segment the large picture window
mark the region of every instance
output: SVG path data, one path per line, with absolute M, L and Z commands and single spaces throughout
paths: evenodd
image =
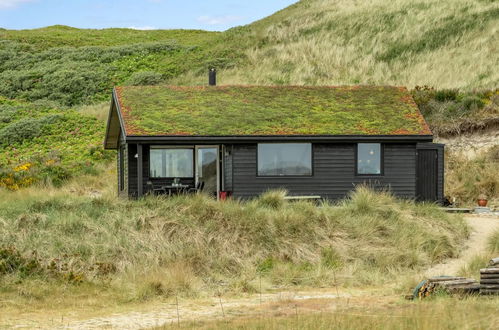
M 357 149 L 357 174 L 362 175 L 382 175 L 382 151 L 381 144 L 377 143 L 359 143 Z
M 266 143 L 262 144 L 258 144 L 258 176 L 308 176 L 312 175 L 312 145 L 308 143 Z
M 194 149 L 177 149 L 155 148 L 150 149 L 150 177 L 155 178 L 189 178 L 193 177 L 193 165 Z

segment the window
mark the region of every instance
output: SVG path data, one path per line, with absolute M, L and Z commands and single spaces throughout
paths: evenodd
M 312 146 L 308 143 L 276 143 L 272 144 L 258 144 L 258 176 L 308 176 L 312 175 Z
M 357 149 L 357 174 L 362 175 L 382 175 L 381 152 L 381 145 L 378 143 L 359 143 Z
M 170 178 L 183 177 L 188 178 L 193 177 L 193 160 L 194 154 L 193 149 L 179 149 L 151 148 L 150 153 L 150 177 L 155 178 Z

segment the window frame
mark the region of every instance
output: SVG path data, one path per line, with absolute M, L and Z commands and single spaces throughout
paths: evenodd
M 172 179 L 176 178 L 185 179 L 195 179 L 196 175 L 196 157 L 195 146 L 187 145 L 189 146 L 165 146 L 161 145 L 159 146 L 150 146 L 149 149 L 149 156 L 148 160 L 149 166 L 148 173 L 149 175 L 149 179 L 155 180 L 160 179 Z M 180 149 L 191 150 L 192 152 L 192 176 L 175 177 L 168 176 L 164 177 L 162 176 L 158 176 L 156 177 L 151 175 L 151 168 L 152 164 L 151 159 L 151 151 L 154 150 L 159 150 L 157 149 L 162 150 L 164 149 L 169 150 Z
M 256 177 L 259 178 L 306 178 L 314 176 L 314 143 L 308 142 L 263 142 L 256 144 Z M 306 174 L 300 175 L 302 174 L 284 175 L 259 175 L 259 157 L 258 146 L 262 144 L 268 144 L 266 145 L 273 144 L 306 144 L 310 145 L 311 154 L 310 158 L 310 162 L 311 168 L 310 174 Z
M 355 164 L 354 162 L 355 170 L 355 174 L 356 176 L 365 177 L 381 177 L 385 175 L 384 166 L 385 146 L 383 143 L 377 142 L 360 142 L 355 144 Z M 359 144 L 379 144 L 380 146 L 380 173 L 378 174 L 369 174 L 359 173 L 358 159 L 359 153 L 358 155 L 359 149 Z

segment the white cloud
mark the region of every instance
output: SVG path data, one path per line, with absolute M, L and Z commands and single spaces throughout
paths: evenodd
M 217 25 L 226 24 L 238 21 L 239 21 L 244 17 L 234 15 L 218 16 L 214 16 L 206 15 L 204 16 L 199 16 L 197 20 L 202 23 L 209 25 Z
M 0 0 L 0 10 L 3 9 L 12 8 L 22 3 L 30 2 L 34 0 Z
M 132 26 L 127 28 L 130 28 L 128 29 L 141 30 L 157 30 L 157 28 L 150 26 Z

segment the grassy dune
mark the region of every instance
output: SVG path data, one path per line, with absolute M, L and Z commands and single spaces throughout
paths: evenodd
M 269 17 L 245 27 L 247 31 L 242 39 L 247 41 L 246 57 L 241 66 L 221 72 L 220 78 L 222 83 L 334 85 L 343 84 L 391 84 L 412 87 L 425 84 L 440 88 L 496 88 L 499 80 L 499 74 L 495 68 L 499 60 L 497 49 L 499 7 L 496 1 L 477 1 L 461 0 L 449 1 L 427 0 L 418 1 L 404 0 L 387 1 L 383 0 L 360 1 L 342 0 L 311 0 L 300 2 Z M 191 83 L 198 79 L 186 79 L 182 76 L 177 81 Z
M 337 205 L 324 204 L 319 208 L 306 202 L 286 203 L 281 192 L 271 192 L 252 202 L 231 201 L 220 203 L 203 196 L 168 198 L 149 198 L 139 201 L 124 201 L 112 197 L 112 188 L 101 198 L 78 197 L 83 187 L 94 186 L 103 190 L 102 181 L 88 176 L 86 182 L 82 181 L 58 190 L 33 189 L 15 193 L 0 191 L 0 285 L 2 294 L 19 301 L 19 291 L 42 300 L 51 297 L 50 288 L 59 294 L 77 291 L 87 287 L 102 288 L 104 294 L 111 294 L 121 301 L 141 301 L 157 297 L 206 295 L 221 290 L 231 292 L 256 292 L 261 276 L 264 289 L 279 287 L 327 287 L 336 284 L 353 287 L 384 283 L 408 270 L 416 271 L 427 265 L 455 256 L 469 231 L 462 218 L 445 214 L 434 206 L 396 200 L 387 193 L 375 193 L 366 188 L 360 188 L 348 199 Z

